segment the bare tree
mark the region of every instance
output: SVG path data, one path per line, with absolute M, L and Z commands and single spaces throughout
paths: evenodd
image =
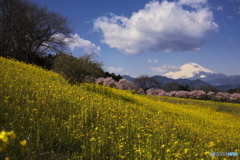
M 68 20 L 64 17 L 56 13 L 48 11 L 47 7 L 42 7 L 35 3 L 25 0 L 0 0 L 0 56 L 9 56 L 23 61 L 32 62 L 37 57 L 46 55 L 47 53 L 60 51 L 64 49 L 67 43 L 66 38 L 71 33 L 71 29 L 67 26 L 69 25 Z
M 165 85 L 163 86 L 165 87 L 163 87 L 166 92 L 173 91 L 178 91 L 179 90 L 179 86 L 180 84 L 176 82 L 171 82 Z
M 161 83 L 156 80 L 153 78 L 146 75 L 142 75 L 134 80 L 134 84 L 140 88 L 143 89 L 144 93 L 146 94 L 148 89 L 155 88 L 159 88 L 160 90 L 161 86 Z

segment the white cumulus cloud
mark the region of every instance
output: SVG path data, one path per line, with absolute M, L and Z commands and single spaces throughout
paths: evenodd
M 100 17 L 94 20 L 94 30 L 102 33 L 103 37 L 102 42 L 108 44 L 111 48 L 115 48 L 124 53 L 130 55 L 134 55 L 148 50 L 156 52 L 163 52 L 186 51 L 199 50 L 204 43 L 206 39 L 207 34 L 211 32 L 216 32 L 219 26 L 214 21 L 213 14 L 208 5 L 207 0 L 182 0 L 171 2 L 165 0 L 161 2 L 153 1 L 146 4 L 145 7 L 137 12 L 133 12 L 129 18 L 112 14 Z
M 71 50 L 73 50 L 77 48 L 79 48 L 83 49 L 85 53 L 94 53 L 99 54 L 100 50 L 101 50 L 99 46 L 97 46 L 93 43 L 80 37 L 76 32 L 75 34 L 73 34 L 70 36 L 71 38 L 69 42 L 70 42 L 69 45 L 68 45 Z
M 94 53 L 99 54 L 99 53 L 101 50 L 102 49 L 98 46 L 97 46 L 93 43 L 80 37 L 77 33 L 73 34 L 72 34 L 68 37 L 62 34 L 57 33 L 52 36 L 53 39 L 54 37 L 54 41 L 58 42 L 59 41 L 64 41 L 67 45 L 72 51 L 78 48 L 83 49 L 84 52 L 88 54 Z
M 175 66 L 163 65 L 164 66 L 152 67 L 150 69 L 156 72 L 160 72 L 161 73 L 166 72 L 170 72 L 179 71 L 180 68 L 177 66 Z

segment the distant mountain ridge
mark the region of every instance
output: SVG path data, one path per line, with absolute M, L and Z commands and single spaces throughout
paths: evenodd
M 234 84 L 240 84 L 240 75 L 237 75 L 233 76 L 227 76 L 223 77 L 225 76 L 215 78 L 208 80 L 206 80 L 207 82 L 211 84 L 216 86 L 219 85 Z
M 217 73 L 206 68 L 196 63 L 190 62 L 181 66 L 178 71 L 171 72 L 167 73 L 162 76 L 157 75 L 153 76 L 151 76 L 163 84 L 162 85 L 173 82 L 176 82 L 182 85 L 186 85 L 186 84 L 192 87 L 193 88 L 198 88 L 201 86 L 209 86 L 211 85 L 216 87 L 224 91 L 231 89 L 240 87 L 240 75 L 230 76 L 224 75 L 226 74 Z M 131 77 L 126 75 L 121 76 L 130 81 L 134 81 L 134 78 Z
M 132 82 L 136 79 L 131 77 L 132 76 L 127 75 L 123 75 L 122 78 L 127 80 L 131 82 Z
M 197 80 L 181 79 L 174 79 L 168 78 L 164 76 L 163 76 L 156 75 L 151 77 L 155 79 L 163 85 L 165 85 L 169 83 L 175 82 L 180 84 L 181 85 L 188 85 L 190 88 L 195 89 L 196 89 L 202 86 L 209 86 L 211 85 L 203 81 L 197 79 Z M 127 75 L 123 75 L 122 78 L 127 79 L 125 80 L 131 81 L 131 82 L 135 80 L 135 78 L 131 78 L 133 77 Z

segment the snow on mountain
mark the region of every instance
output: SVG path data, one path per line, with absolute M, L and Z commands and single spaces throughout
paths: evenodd
M 164 74 L 163 76 L 174 79 L 187 79 L 191 78 L 196 77 L 196 74 L 198 78 L 204 78 L 208 77 L 205 75 L 210 74 L 215 74 L 217 73 L 203 67 L 196 63 L 190 62 L 185 64 L 180 67 L 179 71 L 171 72 Z
M 169 83 L 176 82 L 182 85 L 186 85 L 187 84 L 191 87 L 195 88 L 199 88 L 201 86 L 206 86 L 210 85 L 215 86 L 222 90 L 225 90 L 232 89 L 240 87 L 240 75 L 230 76 L 224 75 L 226 74 L 217 73 L 208 69 L 203 67 L 196 63 L 191 62 L 185 64 L 180 67 L 178 71 L 172 72 L 167 73 L 161 76 L 157 75 L 152 77 L 158 81 L 163 85 L 165 85 Z M 135 78 L 125 75 L 121 76 L 130 81 L 134 81 Z

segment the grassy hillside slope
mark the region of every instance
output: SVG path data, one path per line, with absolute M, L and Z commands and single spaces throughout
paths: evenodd
M 219 152 L 239 152 L 240 148 L 240 104 L 228 104 L 228 109 L 218 109 L 226 103 L 208 102 L 169 98 L 150 97 L 134 94 L 130 91 L 125 91 L 93 84 L 82 84 L 79 86 L 71 86 L 59 75 L 50 71 L 46 71 L 40 68 L 0 57 L 0 159 L 7 157 L 15 159 L 56 159 L 60 160 L 73 159 L 83 159 L 87 160 L 94 159 L 142 159 L 146 160 L 159 159 L 212 159 L 208 153 L 212 151 Z M 7 134 L 1 131 L 9 132 L 13 130 L 17 138 L 11 134 Z M 224 157 L 231 159 L 236 159 L 239 157 Z

